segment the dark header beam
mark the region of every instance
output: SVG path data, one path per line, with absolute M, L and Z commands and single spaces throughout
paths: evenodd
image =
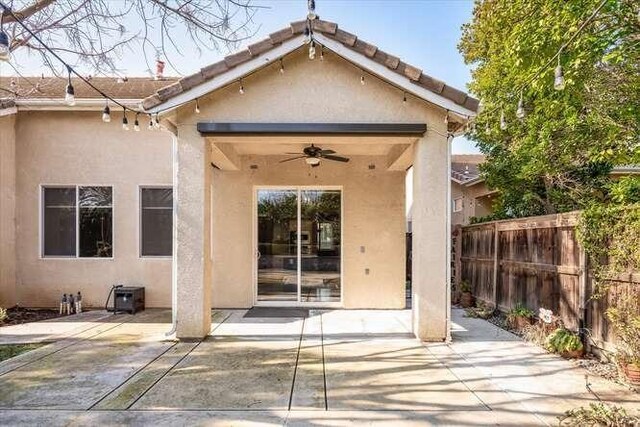
M 426 124 L 414 123 L 233 123 L 199 122 L 196 129 L 204 136 L 223 135 L 275 135 L 298 136 L 312 135 L 357 136 L 423 136 L 427 129 Z

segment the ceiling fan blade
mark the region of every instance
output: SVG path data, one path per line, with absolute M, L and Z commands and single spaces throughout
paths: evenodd
M 349 160 L 349 158 L 339 156 L 329 155 L 323 155 L 322 158 L 329 160 L 337 161 L 342 162 L 348 162 Z
M 308 156 L 302 155 L 300 156 L 294 157 L 286 159 L 279 161 L 279 163 L 282 163 L 291 161 L 301 159 L 306 157 Z
M 320 151 L 320 155 L 329 155 L 337 153 L 333 150 L 327 149 L 329 150 L 322 150 Z
M 283 154 L 292 155 L 303 155 L 303 153 L 297 152 L 287 152 Z

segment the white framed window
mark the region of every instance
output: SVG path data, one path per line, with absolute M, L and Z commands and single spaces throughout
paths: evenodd
M 94 258 L 113 258 L 113 191 L 111 186 L 42 186 L 41 239 L 41 257 Z
M 171 257 L 173 248 L 173 191 L 171 187 L 140 187 L 140 257 Z
M 453 200 L 453 207 L 452 205 L 453 212 L 461 212 L 463 209 L 463 199 L 462 197 L 458 197 Z

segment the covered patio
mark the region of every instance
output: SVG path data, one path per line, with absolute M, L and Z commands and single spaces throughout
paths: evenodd
M 321 308 L 398 309 L 405 307 L 405 173 L 413 166 L 413 293 L 412 332 L 424 341 L 446 341 L 449 336 L 449 162 L 451 137 L 476 113 L 477 101 L 339 28 L 336 24 L 317 19 L 297 22 L 246 49 L 156 92 L 144 101 L 144 106 L 174 137 L 174 327 L 180 339 L 200 339 L 210 329 L 210 308 L 249 308 L 255 306 L 295 306 Z

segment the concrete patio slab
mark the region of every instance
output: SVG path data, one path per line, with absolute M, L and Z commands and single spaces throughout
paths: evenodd
M 291 392 L 302 331 L 303 319 L 244 318 L 242 310 L 233 313 L 213 331 L 212 335 L 203 341 L 149 391 L 133 405 L 131 409 L 188 409 L 225 410 L 260 409 L 285 410 L 289 408 Z
M 170 348 L 175 343 L 159 340 L 167 326 L 162 322 L 167 313 L 149 311 L 137 318 L 136 323 L 123 323 L 98 335 L 92 336 L 24 366 L 8 372 L 0 378 L 3 393 L 0 393 L 0 408 L 36 408 L 87 409 L 137 371 Z M 144 327 L 137 323 L 142 322 Z
M 171 327 L 171 312 L 151 310 L 135 315 L 110 316 L 76 334 L 0 364 L 0 421 L 9 425 L 293 425 L 298 426 L 381 425 L 407 426 L 420 425 L 556 425 L 556 417 L 568 409 L 601 400 L 622 405 L 632 414 L 640 407 L 640 396 L 597 377 L 589 377 L 590 391 L 585 387 L 585 371 L 479 319 L 465 318 L 462 310 L 453 310 L 453 343 L 420 343 L 409 332 L 410 311 L 312 310 L 307 318 L 244 318 L 244 310 L 213 311 L 211 336 L 200 342 L 174 342 L 164 335 Z
M 20 344 L 35 343 L 57 341 L 99 326 L 106 319 L 113 315 L 103 310 L 95 310 L 67 316 L 35 322 L 0 327 L 0 345 L 11 344 Z

